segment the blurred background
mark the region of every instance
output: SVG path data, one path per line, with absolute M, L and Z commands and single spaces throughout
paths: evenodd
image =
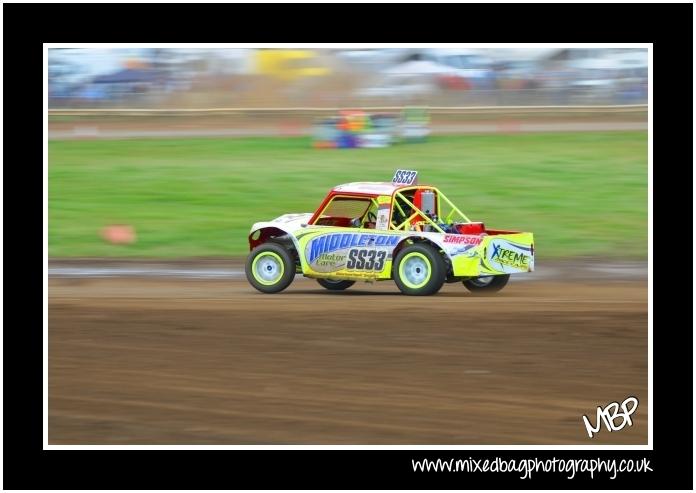
M 389 180 L 396 168 L 418 169 L 423 180 L 433 183 L 461 204 L 467 214 L 495 226 L 533 231 L 538 235 L 539 254 L 557 257 L 582 255 L 644 258 L 647 252 L 647 127 L 648 53 L 646 49 L 574 49 L 549 47 L 529 49 L 396 48 L 392 49 L 50 49 L 48 54 L 49 154 L 49 253 L 53 256 L 131 257 L 244 256 L 248 247 L 246 238 L 250 224 L 286 213 L 313 211 L 329 188 L 341 182 Z M 371 134 L 360 146 L 340 136 L 348 115 L 384 128 L 415 121 L 419 145 Z M 367 147 L 371 149 L 328 150 L 324 147 Z
M 589 444 L 580 416 L 626 395 L 637 396 L 642 406 L 622 433 L 600 433 L 591 443 L 645 444 L 648 435 L 647 340 L 648 164 L 647 50 L 551 49 L 445 49 L 301 50 L 254 49 L 49 49 L 48 59 L 49 442 L 68 444 Z M 271 296 L 256 293 L 243 276 L 251 224 L 287 214 L 314 211 L 332 186 L 353 181 L 389 181 L 397 168 L 418 170 L 420 183 L 435 185 L 469 217 L 489 227 L 534 232 L 535 272 L 512 277 L 510 285 L 493 297 L 471 297 L 460 283 L 447 284 L 439 295 L 419 300 L 401 295 L 393 282 L 358 285 L 336 294 L 301 276 L 283 293 Z M 398 126 L 412 132 L 387 141 L 373 131 Z
M 53 49 L 49 51 L 49 108 L 116 108 L 313 107 L 407 105 L 449 106 L 520 105 L 647 104 L 648 55 L 645 49 L 399 49 L 321 50 L 275 49 Z

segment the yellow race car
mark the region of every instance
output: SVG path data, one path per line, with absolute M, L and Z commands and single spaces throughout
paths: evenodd
M 470 221 L 437 187 L 417 184 L 417 171 L 397 170 L 391 182 L 358 182 L 339 185 L 331 190 L 314 213 L 283 215 L 271 221 L 253 224 L 249 237 L 250 251 L 245 268 L 246 276 L 251 285 L 263 293 L 277 293 L 288 287 L 297 273 L 316 280 L 325 288 L 331 290 L 344 290 L 358 281 L 370 282 L 393 279 L 402 293 L 409 295 L 431 295 L 437 293 L 445 282 L 462 282 L 471 292 L 496 292 L 506 285 L 511 274 L 534 271 L 534 242 L 532 233 L 487 228 L 483 223 Z

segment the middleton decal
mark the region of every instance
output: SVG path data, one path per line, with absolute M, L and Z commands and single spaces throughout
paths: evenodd
M 394 235 L 376 235 L 372 234 L 340 233 L 335 234 L 322 235 L 311 240 L 308 246 L 308 262 L 313 263 L 317 257 L 323 254 L 332 252 L 341 249 L 345 249 L 353 247 L 395 246 L 398 243 L 399 237 Z
M 318 272 L 333 272 L 346 269 L 381 271 L 388 254 L 393 250 L 400 238 L 395 235 L 387 235 L 356 233 L 335 233 L 321 235 L 314 238 L 308 243 L 305 252 L 306 258 L 312 269 Z M 360 253 L 360 260 L 356 263 L 357 258 L 353 258 Z

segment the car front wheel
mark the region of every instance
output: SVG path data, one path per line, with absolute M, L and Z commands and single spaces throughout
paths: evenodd
M 293 281 L 295 274 L 295 264 L 291 255 L 283 246 L 273 243 L 266 243 L 256 247 L 248 256 L 245 266 L 245 274 L 250 284 L 259 291 L 266 293 L 277 293 L 287 288 Z

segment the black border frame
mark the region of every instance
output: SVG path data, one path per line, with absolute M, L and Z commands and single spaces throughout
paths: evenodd
M 43 239 L 38 224 L 42 215 L 43 108 L 41 99 L 43 78 L 42 42 L 356 42 L 454 42 L 507 43 L 517 41 L 547 43 L 594 42 L 653 43 L 654 53 L 654 215 L 656 228 L 663 217 L 677 216 L 684 222 L 687 208 L 678 201 L 692 195 L 681 188 L 691 181 L 692 167 L 692 112 L 693 4 L 681 4 L 235 4 L 4 4 L 4 88 L 7 122 L 4 132 L 5 212 L 7 259 L 23 259 L 8 263 L 4 341 L 4 486 L 11 489 L 296 489 L 385 489 L 502 489 L 591 488 L 616 489 L 692 489 L 693 332 L 683 325 L 685 303 L 675 302 L 674 293 L 691 293 L 691 287 L 674 286 L 674 279 L 654 294 L 654 362 L 654 451 L 363 451 L 355 450 L 319 451 L 119 451 L 43 451 L 42 444 L 42 315 Z M 568 481 L 563 474 L 537 474 L 530 480 L 520 480 L 517 474 L 413 473 L 410 458 L 494 458 L 650 458 L 652 474 L 624 474 L 611 481 L 606 474 L 590 479 L 585 474 Z M 668 201 L 657 200 L 657 185 L 668 187 Z M 691 390 L 669 395 L 672 382 Z M 653 285 L 661 288 L 662 273 L 656 270 Z M 678 248 L 691 259 L 681 234 Z

